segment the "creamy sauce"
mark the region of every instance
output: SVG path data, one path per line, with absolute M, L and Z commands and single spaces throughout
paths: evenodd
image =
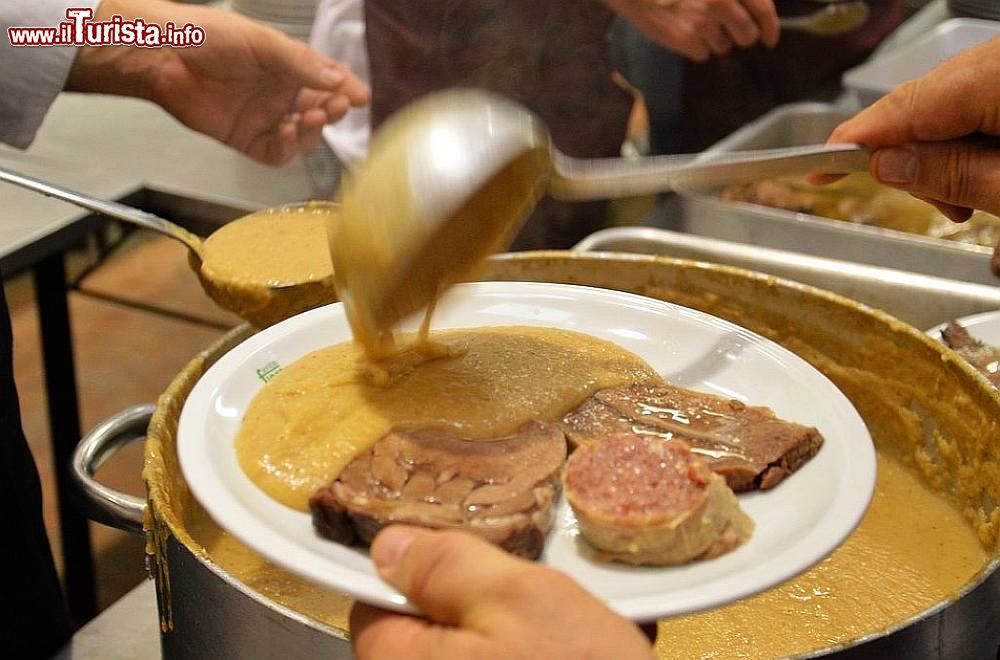
M 359 344 L 345 343 L 316 351 L 288 366 L 260 391 L 249 406 L 236 441 L 237 457 L 247 476 L 273 498 L 293 508 L 306 511 L 309 497 L 332 479 L 352 460 L 395 427 L 447 429 L 469 439 L 493 438 L 511 433 L 528 420 L 555 420 L 597 390 L 635 382 L 660 382 L 654 370 L 637 356 L 609 342 L 579 333 L 549 328 L 507 327 L 453 330 L 431 333 L 431 343 L 414 345 L 375 365 L 367 361 Z
M 856 532 L 833 554 L 811 570 L 784 585 L 739 603 L 696 615 L 660 621 L 657 652 L 663 658 L 767 658 L 794 654 L 847 642 L 865 634 L 886 629 L 946 598 L 951 597 L 986 564 L 988 557 L 972 529 L 953 506 L 927 488 L 915 472 L 879 454 L 877 483 L 873 503 Z
M 309 203 L 254 213 L 227 224 L 215 232 L 204 242 L 199 276 L 208 294 L 221 306 L 240 315 L 261 328 L 297 312 L 335 299 L 332 283 L 332 271 L 326 227 L 337 214 L 333 204 Z M 311 283 L 317 286 L 283 289 L 279 287 Z

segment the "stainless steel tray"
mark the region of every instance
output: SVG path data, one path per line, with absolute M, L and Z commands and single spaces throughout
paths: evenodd
M 576 250 L 655 254 L 742 267 L 830 290 L 886 312 L 920 329 L 926 329 L 955 318 L 984 311 L 1000 309 L 1000 287 L 958 281 L 911 272 L 813 256 L 659 229 L 634 227 L 603 230 L 590 235 L 576 246 Z
M 875 227 L 836 222 L 811 215 L 746 203 L 726 202 L 711 194 L 691 194 L 680 197 L 680 210 L 663 204 L 646 223 L 694 234 L 842 260 L 875 265 L 982 284 L 1000 284 L 989 271 L 991 249 Z M 798 103 L 779 107 L 722 140 L 707 151 L 715 152 L 777 148 L 824 142 L 836 125 L 848 117 L 850 112 L 835 105 L 816 103 Z

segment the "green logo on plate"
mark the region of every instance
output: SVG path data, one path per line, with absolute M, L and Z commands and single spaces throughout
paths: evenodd
M 281 365 L 273 361 L 268 363 L 261 368 L 256 370 L 256 374 L 262 381 L 266 383 L 273 379 L 282 369 Z

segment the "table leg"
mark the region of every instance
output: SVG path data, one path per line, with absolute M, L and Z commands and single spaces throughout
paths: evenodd
M 69 467 L 73 451 L 81 437 L 76 379 L 64 258 L 61 253 L 45 258 L 34 267 L 33 272 L 40 324 L 42 351 L 50 431 L 56 480 L 64 576 L 64 585 L 69 611 L 76 625 L 82 625 L 95 616 L 97 611 L 92 548 L 88 521 L 76 504 L 75 486 L 71 480 Z

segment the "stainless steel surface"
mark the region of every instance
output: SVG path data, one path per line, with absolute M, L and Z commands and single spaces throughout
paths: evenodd
M 58 185 L 16 172 L 0 166 L 0 180 L 55 198 L 65 201 L 88 210 L 119 220 L 143 227 L 180 241 L 201 259 L 202 255 L 202 240 L 180 226 L 147 212 L 117 202 L 99 199 Z
M 778 22 L 782 30 L 792 30 L 801 31 L 821 36 L 836 36 L 851 32 L 862 26 L 868 20 L 870 9 L 867 3 L 859 0 L 855 2 L 829 3 L 822 9 L 811 14 L 793 17 L 781 17 Z
M 163 560 L 169 568 L 169 594 L 159 594 L 162 617 L 164 603 L 170 603 L 171 627 L 161 635 L 163 657 L 167 660 L 240 659 L 269 660 L 348 660 L 353 657 L 350 643 L 342 632 L 320 624 L 299 613 L 280 606 L 231 577 L 205 557 L 197 555 L 174 537 L 169 537 Z
M 155 409 L 152 403 L 128 408 L 100 423 L 81 440 L 74 453 L 71 468 L 73 477 L 84 496 L 88 515 L 93 520 L 122 530 L 139 534 L 143 534 L 143 520 L 146 503 L 144 499 L 119 492 L 97 481 L 94 476 L 100 466 L 120 449 L 131 442 L 144 440 L 147 427 Z
M 958 317 L 985 311 L 1000 309 L 1000 287 L 956 281 L 922 274 L 813 256 L 653 228 L 628 227 L 604 230 L 594 233 L 575 246 L 576 250 L 603 252 L 628 252 L 660 255 L 735 266 L 778 276 L 829 290 L 882 310 L 918 328 L 925 329 Z
M 1000 283 L 989 271 L 990 248 L 937 239 L 881 228 L 834 221 L 806 214 L 745 203 L 723 201 L 714 194 L 683 195 L 679 214 L 662 205 L 645 224 L 711 237 L 859 263 L 864 263 L 980 284 L 995 285 Z M 837 124 L 850 116 L 850 112 L 834 105 L 819 103 L 799 103 L 779 107 L 714 145 L 707 153 L 724 153 L 737 151 L 785 147 L 823 142 Z

